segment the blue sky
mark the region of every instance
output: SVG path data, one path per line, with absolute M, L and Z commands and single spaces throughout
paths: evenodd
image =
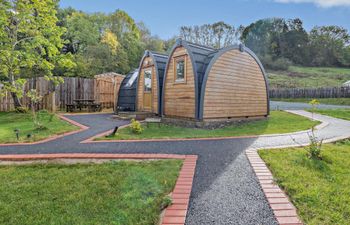
M 241 24 L 248 25 L 256 20 L 269 17 L 298 18 L 302 19 L 304 23 L 304 27 L 309 30 L 316 25 L 340 25 L 350 30 L 350 0 L 178 0 L 174 1 L 164 0 L 61 0 L 60 7 L 71 7 L 88 12 L 103 12 L 108 13 L 120 9 L 124 10 L 137 21 L 143 21 L 155 36 L 156 35 L 162 38 L 169 38 L 177 34 L 181 25 L 198 25 L 220 21 L 224 21 L 237 27 Z

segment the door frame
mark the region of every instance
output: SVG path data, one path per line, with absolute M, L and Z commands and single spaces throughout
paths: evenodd
M 153 66 L 151 66 L 149 67 L 143 68 L 143 84 L 144 84 L 142 88 L 143 88 L 143 111 L 152 112 L 152 108 L 153 94 Z M 146 72 L 150 72 L 151 86 L 151 90 L 149 91 L 145 91 L 145 83 L 146 85 L 145 78 L 146 78 L 145 76 Z M 145 94 L 149 95 L 150 97 L 150 103 L 149 107 L 145 107 Z

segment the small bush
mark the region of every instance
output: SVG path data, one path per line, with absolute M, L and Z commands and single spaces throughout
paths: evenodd
M 132 132 L 136 134 L 141 134 L 143 130 L 143 129 L 140 122 L 134 119 L 131 120 L 131 125 L 130 127 Z
M 28 111 L 28 108 L 24 107 L 17 107 L 15 110 L 16 113 L 28 113 L 29 109 Z
M 291 66 L 291 62 L 287 59 L 285 58 L 281 58 L 273 59 L 271 56 L 267 55 L 266 56 L 260 57 L 260 59 L 263 65 L 266 69 L 275 70 L 281 70 L 285 71 L 288 70 L 289 66 Z
M 315 135 L 313 130 L 312 128 L 312 132 L 313 133 L 309 134 L 310 144 L 306 149 L 308 157 L 314 159 L 322 159 L 322 155 L 321 154 L 322 150 L 322 146 L 323 140 L 319 140 Z

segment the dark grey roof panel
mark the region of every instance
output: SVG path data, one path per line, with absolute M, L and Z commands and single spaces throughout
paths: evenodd
M 121 84 L 118 95 L 117 109 L 120 111 L 135 111 L 136 93 L 136 89 L 137 81 L 136 83 L 137 78 L 129 87 L 127 84 L 135 72 L 138 72 L 138 68 L 137 70 L 132 71 L 126 75 Z

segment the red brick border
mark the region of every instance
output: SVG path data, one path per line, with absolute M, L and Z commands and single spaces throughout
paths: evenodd
M 38 160 L 61 159 L 180 159 L 184 160 L 183 165 L 180 172 L 173 191 L 171 195 L 172 199 L 172 203 L 169 207 L 164 210 L 163 218 L 161 218 L 161 225 L 169 225 L 171 224 L 176 225 L 185 224 L 185 223 L 194 176 L 197 158 L 197 155 L 187 155 L 165 154 L 95 154 L 73 153 L 71 154 L 34 154 L 12 155 L 0 155 L 0 160 L 7 161 L 15 161 Z
M 62 134 L 56 135 L 54 135 L 45 139 L 39 141 L 23 143 L 10 143 L 0 144 L 0 148 L 2 146 L 11 146 L 28 145 L 32 145 L 49 142 L 59 138 L 77 133 L 86 130 L 90 128 L 86 126 L 79 123 L 68 118 L 63 115 L 58 114 L 58 116 L 59 118 L 68 122 L 76 126 L 81 129 L 67 132 Z
M 274 214 L 277 220 L 280 225 L 302 225 L 303 223 L 299 218 L 295 207 L 290 201 L 287 196 L 273 180 L 272 174 L 264 162 L 259 155 L 255 150 L 247 150 L 246 153 L 248 159 L 257 177 L 261 187 Z

